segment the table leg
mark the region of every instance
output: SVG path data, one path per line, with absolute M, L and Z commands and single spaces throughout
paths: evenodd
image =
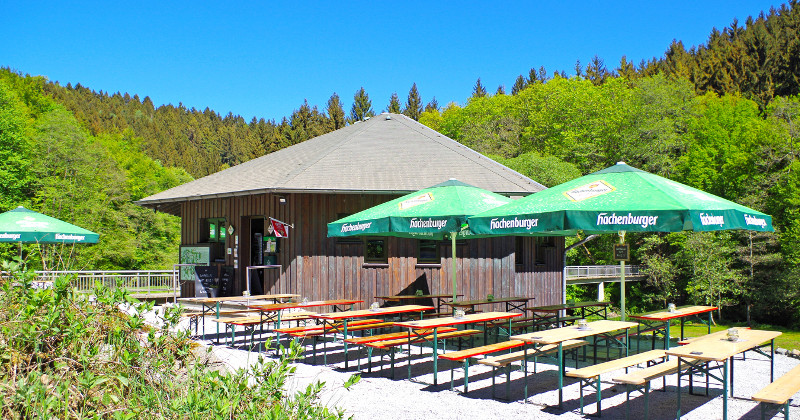
M 276 337 L 276 342 L 275 344 L 277 350 L 280 344 L 280 333 L 281 332 L 277 331 L 281 326 L 281 315 L 282 311 L 278 309 L 277 314 L 277 320 Z
M 559 402 L 558 406 L 561 407 L 563 402 L 563 368 L 564 370 L 563 361 L 563 342 L 558 342 L 558 358 L 559 370 L 558 374 L 559 396 Z
M 680 340 L 682 341 L 684 338 L 684 326 L 686 317 L 681 317 L 680 319 L 681 325 L 681 329 Z
M 723 420 L 727 420 L 727 416 L 728 394 L 728 359 L 725 359 L 724 363 L 723 372 Z
M 774 339 L 772 339 L 771 341 L 770 348 L 771 346 L 770 353 L 770 382 L 774 382 Z
M 434 327 L 433 330 L 433 356 L 434 378 L 434 385 L 438 385 L 438 379 L 437 381 L 438 371 L 438 328 Z M 410 364 L 410 358 L 409 361 Z
M 347 340 L 348 336 L 348 321 L 346 318 L 343 320 L 344 326 L 343 324 L 344 332 L 343 330 L 344 337 L 343 342 L 344 350 L 345 370 L 349 369 L 348 368 L 348 344 L 346 340 Z M 335 335 L 335 330 L 334 333 Z
M 220 317 L 220 304 L 218 301 L 216 304 L 216 319 L 219 319 Z M 217 337 L 219 337 L 219 322 L 217 322 L 217 327 L 216 325 L 217 333 Z
M 411 374 L 411 365 L 410 361 L 411 349 L 411 341 L 412 329 L 409 328 L 408 339 L 407 347 L 407 351 L 409 355 L 409 362 L 407 366 L 408 376 L 407 380 L 410 380 Z
M 677 391 L 677 411 L 676 420 L 680 420 L 681 416 L 681 375 L 682 377 L 681 361 L 682 357 L 678 356 L 678 368 L 677 366 L 678 371 Z
M 671 338 L 670 327 L 671 323 L 670 320 L 666 320 L 665 333 L 665 350 L 669 350 L 671 343 Z

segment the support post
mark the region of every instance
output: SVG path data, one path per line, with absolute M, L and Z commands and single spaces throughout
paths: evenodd
M 625 278 L 625 261 L 621 259 L 620 264 L 620 283 L 621 305 L 621 320 L 624 321 L 626 320 L 626 314 Z M 619 233 L 620 241 L 620 245 L 624 244 L 625 231 L 620 231 Z

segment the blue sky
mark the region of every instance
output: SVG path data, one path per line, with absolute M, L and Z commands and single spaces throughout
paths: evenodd
M 491 93 L 501 84 L 509 91 L 517 75 L 544 65 L 549 74 L 562 69 L 572 76 L 576 59 L 585 64 L 597 54 L 611 70 L 624 54 L 632 62 L 662 56 L 673 39 L 682 40 L 687 47 L 705 42 L 713 26 L 721 29 L 737 18 L 742 26 L 747 17 L 780 5 L 778 1 L 703 0 L 641 1 L 608 2 L 586 1 L 560 2 L 359 2 L 259 2 L 147 1 L 125 2 L 6 1 L 0 14 L 0 65 L 28 74 L 42 75 L 63 85 L 79 83 L 92 89 L 150 96 L 156 105 L 182 102 L 184 106 L 254 117 L 279 120 L 307 101 L 323 110 L 329 97 L 337 91 L 348 114 L 354 93 L 363 85 L 377 113 L 385 109 L 394 91 L 404 103 L 412 83 L 416 82 L 425 104 L 434 96 L 442 106 L 449 102 L 465 103 L 478 76 Z

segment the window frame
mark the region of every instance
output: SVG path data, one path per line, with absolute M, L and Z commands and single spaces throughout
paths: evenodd
M 364 251 L 364 264 L 388 264 L 388 255 L 387 248 L 388 242 L 386 237 L 363 237 Z M 370 242 L 382 242 L 382 251 L 381 255 L 377 256 L 370 256 Z
M 442 255 L 441 254 L 441 241 L 435 240 L 431 240 L 421 239 L 417 241 L 417 264 L 441 264 Z M 423 246 L 428 247 L 432 247 L 435 253 L 435 257 L 423 258 Z

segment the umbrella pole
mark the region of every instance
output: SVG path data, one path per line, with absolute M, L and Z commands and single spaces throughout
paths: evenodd
M 620 283 L 621 305 L 621 320 L 624 321 L 626 320 L 626 309 L 625 276 L 625 260 L 620 260 Z M 624 240 L 625 232 L 620 230 L 619 234 L 620 240 L 620 245 L 624 244 Z
M 457 286 L 456 267 L 457 269 L 456 252 L 456 240 L 457 232 L 453 232 L 451 235 L 452 251 L 452 283 L 453 289 L 452 287 L 453 292 L 452 301 L 455 302 L 456 300 Z

